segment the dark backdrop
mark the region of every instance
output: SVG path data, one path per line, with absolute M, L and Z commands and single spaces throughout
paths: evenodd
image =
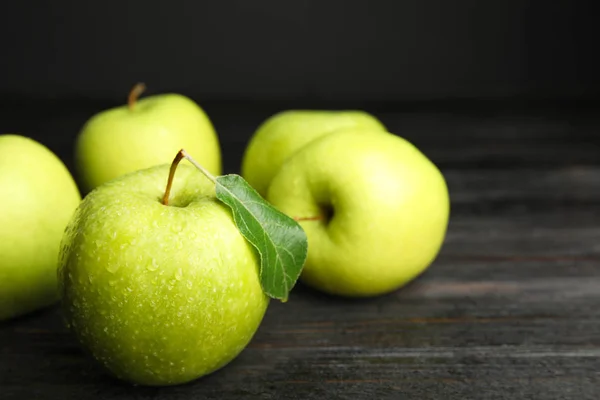
M 113 101 L 122 100 L 132 84 L 138 81 L 146 82 L 151 92 L 174 90 L 205 100 L 224 99 L 280 99 L 386 101 L 427 100 L 482 97 L 589 97 L 599 94 L 596 32 L 593 1 L 477 0 L 461 1 L 439 0 L 338 0 L 212 0 L 164 1 L 152 0 L 108 1 L 4 1 L 0 3 L 0 95 L 7 99 L 15 96 L 31 98 L 90 98 Z

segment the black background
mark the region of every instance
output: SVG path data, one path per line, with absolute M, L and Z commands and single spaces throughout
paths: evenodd
M 50 2 L 6 1 L 0 4 L 0 95 L 5 103 L 21 99 L 93 99 L 111 102 L 122 102 L 131 85 L 142 80 L 149 86 L 148 93 L 178 91 L 203 102 L 220 101 L 283 101 L 314 105 L 328 103 L 334 105 L 460 99 L 594 99 L 600 91 L 596 58 L 598 29 L 591 1 L 547 1 L 525 0 L 482 1 L 410 0 L 369 1 L 345 0 L 298 0 L 140 1 L 62 1 Z

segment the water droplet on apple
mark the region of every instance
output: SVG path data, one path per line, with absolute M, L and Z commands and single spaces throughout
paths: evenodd
M 151 263 L 146 265 L 147 270 L 152 271 L 156 271 L 158 268 L 158 262 L 157 264 L 156 259 L 153 258 L 151 262 Z
M 175 279 L 179 281 L 182 279 L 182 275 L 183 275 L 181 267 L 180 269 L 179 267 L 175 275 Z
M 110 273 L 116 273 L 120 268 L 120 264 L 118 263 L 110 263 L 112 264 L 108 264 L 106 268 Z
M 181 225 L 179 224 L 173 224 L 171 227 L 171 231 L 175 233 L 180 233 L 183 229 Z
M 88 274 L 88 279 L 90 284 L 94 284 L 93 283 L 95 279 L 93 275 L 94 274 Z
M 115 286 L 117 284 L 118 280 L 109 280 L 109 282 L 108 282 L 110 286 Z
M 185 373 L 186 369 L 185 367 L 181 367 L 181 372 L 184 373 Z
M 191 280 L 187 280 L 186 283 L 186 285 L 188 289 L 192 289 L 193 285 L 193 282 Z

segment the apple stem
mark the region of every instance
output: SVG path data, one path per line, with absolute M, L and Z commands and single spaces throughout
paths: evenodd
M 133 111 L 135 107 L 135 105 L 140 95 L 145 91 L 146 87 L 144 83 L 137 83 L 131 90 L 128 97 L 128 104 L 129 110 Z
M 167 206 L 169 199 L 173 181 L 176 170 L 180 162 L 184 157 L 181 149 L 176 155 L 172 163 L 170 168 L 169 175 L 166 188 L 163 196 L 162 203 L 163 205 Z
M 164 195 L 163 194 L 162 204 L 166 206 L 168 205 L 170 194 L 175 173 L 178 166 L 182 159 L 186 159 L 195 167 L 207 177 L 211 181 L 216 184 L 216 177 L 203 167 L 197 162 L 182 148 L 176 155 L 171 165 L 168 179 Z
M 319 221 L 324 219 L 323 216 L 314 216 L 310 217 L 294 217 L 293 219 L 298 222 L 299 221 Z

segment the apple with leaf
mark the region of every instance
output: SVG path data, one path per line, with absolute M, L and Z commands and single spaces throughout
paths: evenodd
M 286 301 L 301 272 L 307 253 L 307 238 L 300 225 L 268 203 L 239 175 L 215 176 L 181 149 L 171 165 L 162 165 L 136 171 L 112 180 L 98 187 L 85 197 L 68 226 L 62 241 L 59 266 L 60 290 L 65 321 L 81 344 L 110 374 L 131 383 L 156 386 L 181 384 L 211 373 L 228 364 L 246 347 L 258 328 L 271 298 Z M 191 165 L 179 163 L 187 159 Z

